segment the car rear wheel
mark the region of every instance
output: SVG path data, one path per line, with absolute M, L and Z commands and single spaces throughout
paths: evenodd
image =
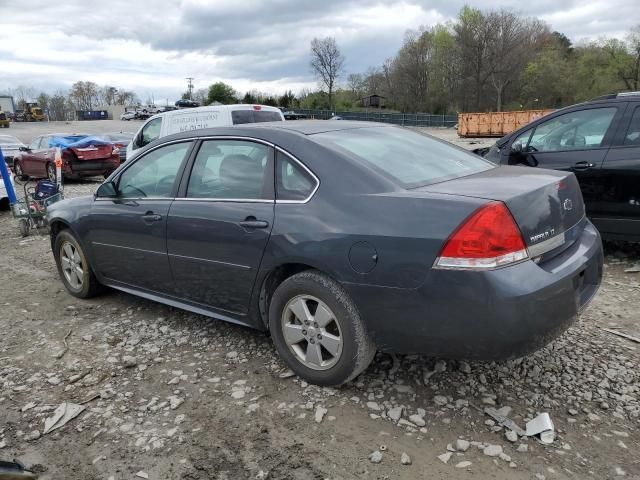
M 57 180 L 56 171 L 55 166 L 51 163 L 47 163 L 46 167 L 46 171 L 48 180 L 55 183 Z
M 22 181 L 26 181 L 28 178 L 28 176 L 24 174 L 24 172 L 20 163 L 16 161 L 14 161 L 14 171 L 17 178 Z
M 306 380 L 317 385 L 335 386 L 348 382 L 364 371 L 374 357 L 376 349 L 352 300 L 340 285 L 327 276 L 317 271 L 309 270 L 292 276 L 280 284 L 274 293 L 269 308 L 269 326 L 276 348 L 283 359 L 294 372 Z
M 95 276 L 79 243 L 73 234 L 68 230 L 61 230 L 55 238 L 54 247 L 54 254 L 59 274 L 65 287 L 70 294 L 79 298 L 89 298 L 99 293 L 101 287 Z

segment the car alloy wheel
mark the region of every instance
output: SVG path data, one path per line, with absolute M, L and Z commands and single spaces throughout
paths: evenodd
M 20 163 L 15 162 L 14 164 L 14 168 L 15 174 L 20 180 L 24 180 L 24 178 L 25 176 L 21 166 Z
M 289 349 L 304 366 L 314 370 L 325 370 L 332 367 L 339 361 L 343 348 L 343 338 L 339 323 L 335 315 L 327 305 L 316 297 L 309 295 L 300 295 L 291 299 L 285 307 L 281 318 L 283 335 Z
M 84 279 L 84 266 L 80 255 L 75 245 L 66 241 L 62 243 L 60 250 L 60 259 L 62 271 L 65 278 L 69 285 L 75 290 L 82 290 Z
M 47 176 L 50 181 L 52 182 L 56 182 L 57 180 L 56 170 L 53 164 L 49 163 L 48 163 L 46 168 L 47 172 Z

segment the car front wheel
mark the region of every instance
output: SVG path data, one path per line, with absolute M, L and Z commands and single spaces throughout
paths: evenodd
M 87 260 L 85 253 L 76 238 L 69 230 L 61 230 L 55 238 L 54 247 L 54 254 L 59 274 L 65 287 L 71 295 L 80 298 L 89 298 L 96 295 L 100 290 L 100 285 L 95 276 Z
M 280 355 L 292 370 L 301 377 L 314 384 L 326 386 L 336 386 L 350 381 L 367 368 L 377 351 L 352 300 L 339 284 L 327 276 L 317 271 L 310 270 L 293 275 L 280 284 L 274 293 L 269 308 L 269 326 L 275 346 Z
M 28 176 L 24 174 L 24 172 L 20 163 L 18 162 L 14 162 L 14 171 L 17 178 L 21 181 L 26 181 L 28 178 Z

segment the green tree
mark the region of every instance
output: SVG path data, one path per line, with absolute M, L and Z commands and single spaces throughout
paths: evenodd
M 237 102 L 237 96 L 236 92 L 233 87 L 223 82 L 217 82 L 209 87 L 207 99 L 207 103 L 210 104 L 214 102 L 218 102 L 222 104 L 233 104 Z

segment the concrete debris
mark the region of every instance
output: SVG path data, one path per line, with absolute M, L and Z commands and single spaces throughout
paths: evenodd
M 457 468 L 467 468 L 471 466 L 473 462 L 469 461 L 461 461 L 454 466 Z
M 415 425 L 419 427 L 422 427 L 426 425 L 426 423 L 423 417 L 419 415 L 415 414 L 414 414 L 410 416 L 409 417 L 409 421 Z
M 453 455 L 452 452 L 448 452 L 443 454 L 442 454 L 437 457 L 439 460 L 446 464 L 448 463 L 452 455 Z
M 403 410 L 403 406 L 398 406 L 400 407 L 395 407 L 387 411 L 387 415 L 392 421 L 396 422 L 401 418 Z
M 434 398 L 434 403 L 439 406 L 445 406 L 448 402 L 448 398 L 442 395 L 436 395 Z
M 518 441 L 518 434 L 512 430 L 508 430 L 505 432 L 505 436 L 508 441 L 514 443 Z
M 369 455 L 369 459 L 372 463 L 377 464 L 382 462 L 383 456 L 382 451 L 381 453 L 378 449 Z
M 470 442 L 466 440 L 462 439 L 457 439 L 455 443 L 455 450 L 461 452 L 466 452 L 470 447 Z
M 496 457 L 503 453 L 503 449 L 502 446 L 498 445 L 487 445 L 483 450 L 484 455 L 491 457 Z
M 136 474 L 136 477 L 144 479 L 148 479 L 149 477 L 149 476 L 146 472 L 142 471 L 138 471 Z
M 138 362 L 137 357 L 133 356 L 126 355 L 122 357 L 122 362 L 124 367 L 127 368 L 133 368 L 137 366 Z
M 315 422 L 317 423 L 321 423 L 324 417 L 328 411 L 327 409 L 321 406 L 317 406 L 315 412 Z
M 406 452 L 402 452 L 401 457 L 401 464 L 404 465 L 411 465 L 412 461 L 410 457 Z

